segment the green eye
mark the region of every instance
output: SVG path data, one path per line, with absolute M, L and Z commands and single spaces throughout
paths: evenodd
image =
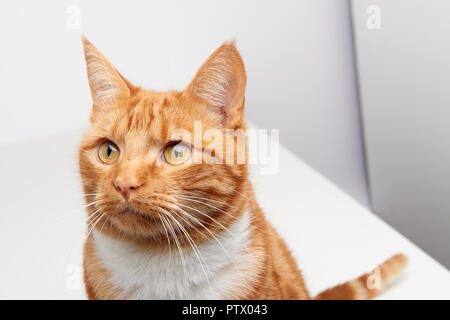
M 185 144 L 183 143 L 176 143 L 178 144 L 173 144 L 166 147 L 163 152 L 166 162 L 173 165 L 180 165 L 184 163 L 190 158 L 191 154 L 191 148 Z
M 99 146 L 98 151 L 98 156 L 101 162 L 105 163 L 106 164 L 111 164 L 115 162 L 116 162 L 119 157 L 120 153 L 120 149 L 111 141 L 107 140 L 102 142 Z

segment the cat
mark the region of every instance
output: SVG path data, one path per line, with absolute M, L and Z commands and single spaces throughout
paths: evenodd
M 379 286 L 369 286 L 371 273 L 327 290 L 313 297 L 309 294 L 300 271 L 286 244 L 267 220 L 258 205 L 248 176 L 247 152 L 244 146 L 244 161 L 204 163 L 192 161 L 209 148 L 209 140 L 201 136 L 195 142 L 172 135 L 179 129 L 192 134 L 196 123 L 200 122 L 203 129 L 219 130 L 223 149 L 209 150 L 209 154 L 223 156 L 222 151 L 229 148 L 232 158 L 243 150 L 229 143 L 238 139 L 237 135 L 225 140 L 231 134 L 246 130 L 244 114 L 246 75 L 243 61 L 234 42 L 226 42 L 211 54 L 184 91 L 154 92 L 133 85 L 119 73 L 84 36 L 83 43 L 89 84 L 93 101 L 89 128 L 82 141 L 79 151 L 79 166 L 88 214 L 88 235 L 84 245 L 84 279 L 87 297 L 91 299 L 363 299 L 373 297 L 401 273 L 407 263 L 407 257 L 401 254 L 395 255 L 379 266 Z

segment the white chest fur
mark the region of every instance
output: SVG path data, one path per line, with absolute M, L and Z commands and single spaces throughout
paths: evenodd
M 171 254 L 164 254 L 144 251 L 131 243 L 115 239 L 94 231 L 94 241 L 97 254 L 109 272 L 111 281 L 123 294 L 122 298 L 135 299 L 215 299 L 232 298 L 234 294 L 244 289 L 248 279 L 244 279 L 255 266 L 256 261 L 254 256 L 248 249 L 250 216 L 246 213 L 242 218 L 231 225 L 228 231 L 224 231 L 213 239 L 199 245 L 197 253 L 193 250 L 183 252 L 183 256 L 179 254 L 174 244 L 172 244 Z

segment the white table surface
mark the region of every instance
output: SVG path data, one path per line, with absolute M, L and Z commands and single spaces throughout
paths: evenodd
M 259 166 L 252 166 L 252 177 L 260 205 L 278 230 L 287 241 L 304 273 L 309 290 L 313 295 L 326 288 L 355 277 L 367 271 L 394 253 L 403 252 L 409 256 L 410 264 L 403 276 L 378 298 L 383 299 L 450 299 L 450 272 L 385 223 L 359 204 L 285 148 L 280 147 L 280 171 L 274 175 L 261 175 Z M 83 201 L 81 197 L 81 186 L 77 169 L 77 150 L 83 129 L 0 147 L 0 254 L 0 298 L 85 299 L 81 270 L 81 251 L 85 233 Z

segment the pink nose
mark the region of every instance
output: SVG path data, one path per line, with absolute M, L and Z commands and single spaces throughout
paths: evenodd
M 129 200 L 130 195 L 136 190 L 140 187 L 142 186 L 142 184 L 134 183 L 123 181 L 117 179 L 114 183 L 115 188 L 119 191 L 126 200 Z

